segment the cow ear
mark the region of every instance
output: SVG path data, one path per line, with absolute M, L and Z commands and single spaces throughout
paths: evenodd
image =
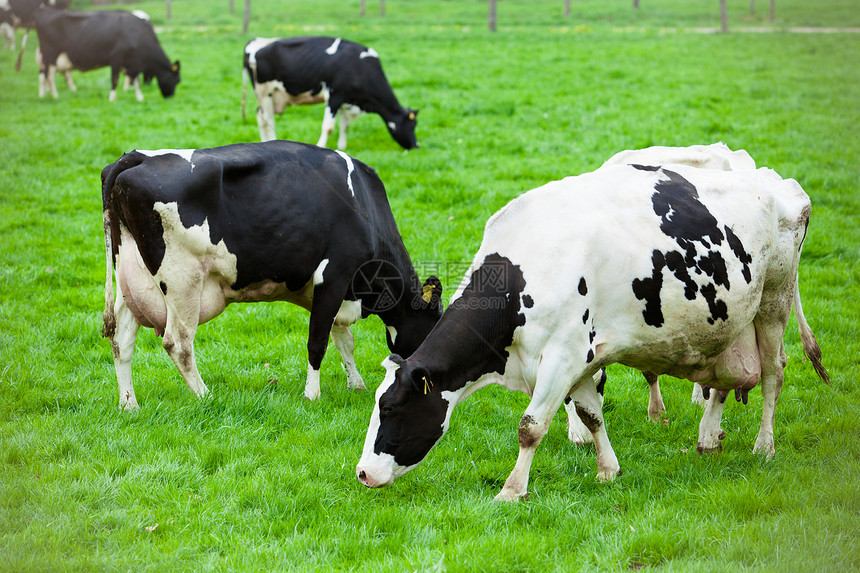
M 441 296 L 443 289 L 441 282 L 436 276 L 431 275 L 427 278 L 422 287 L 422 301 L 432 307 L 438 307 L 441 311 Z
M 417 367 L 412 372 L 412 385 L 414 390 L 425 395 L 429 394 L 434 385 L 432 380 L 428 371 L 422 367 Z

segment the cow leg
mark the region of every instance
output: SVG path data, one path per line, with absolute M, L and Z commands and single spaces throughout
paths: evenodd
M 760 428 L 753 451 L 764 454 L 767 460 L 771 459 L 775 453 L 773 430 L 775 421 L 775 408 L 783 383 L 784 354 L 783 349 L 783 336 L 788 316 L 781 322 L 770 321 L 766 324 L 760 324 L 758 316 L 755 323 L 757 341 L 761 363 L 761 384 L 763 399 L 763 413 Z
M 167 308 L 167 320 L 162 345 L 180 372 L 191 391 L 201 398 L 206 396 L 209 392 L 199 373 L 196 363 L 193 343 L 200 316 L 200 309 L 202 277 L 188 277 L 188 284 L 198 286 L 183 288 L 181 284 L 168 283 L 164 300 Z
M 574 445 L 581 446 L 593 442 L 593 437 L 591 433 L 582 422 L 576 412 L 575 404 L 572 398 L 568 397 L 564 402 L 566 411 L 568 416 L 568 438 Z
M 347 144 L 347 135 L 349 124 L 354 120 L 361 115 L 361 110 L 355 106 L 344 104 L 341 108 L 340 112 L 339 125 L 340 130 L 337 145 L 337 149 L 342 151 L 346 150 Z
M 346 291 L 346 284 L 323 282 L 314 287 L 313 303 L 309 323 L 309 332 L 307 344 L 309 364 L 305 389 L 305 397 L 310 400 L 314 400 L 320 397 L 320 368 L 327 349 L 328 341 L 337 315 Z
M 140 79 L 139 75 L 134 77 L 133 84 L 134 87 L 136 100 L 139 102 L 144 102 L 144 97 L 141 90 L 140 83 Z
M 113 103 L 116 99 L 116 91 L 118 83 L 120 71 L 120 68 L 112 66 L 111 69 L 111 83 L 112 87 L 109 96 L 109 101 Z
M 597 477 L 600 482 L 613 481 L 615 477 L 621 473 L 619 463 L 609 440 L 602 412 L 603 397 L 601 384 L 597 382 L 597 374 L 593 379 L 583 382 L 571 395 L 578 417 L 591 433 L 597 458 Z
M 268 141 L 276 139 L 274 112 L 274 103 L 272 94 L 262 94 L 255 90 L 257 96 L 258 104 L 257 114 L 256 114 L 259 132 L 261 141 Z
M 694 383 L 693 386 L 691 398 L 691 403 L 700 405 L 704 407 L 707 403 L 704 397 L 702 387 L 699 383 Z
M 40 69 L 38 80 L 39 86 L 39 98 L 43 98 L 45 94 L 47 87 L 47 69 Z
M 347 376 L 348 385 L 348 389 L 355 390 L 364 390 L 366 387 L 357 369 L 354 358 L 354 338 L 349 326 L 339 326 L 336 324 L 332 327 L 331 336 L 334 344 L 341 356 Z
M 536 384 L 532 399 L 520 421 L 518 432 L 519 452 L 515 467 L 507 479 L 502 489 L 496 496 L 496 500 L 513 501 L 527 497 L 528 487 L 530 467 L 536 450 L 547 430 L 553 417 L 570 391 L 571 385 L 560 383 L 562 377 L 568 378 L 568 365 L 564 359 L 567 352 L 554 358 L 545 354 L 538 370 Z
M 326 102 L 320 137 L 317 143 L 317 146 L 322 147 L 326 146 L 328 138 L 334 130 L 336 121 L 337 111 L 333 112 L 330 108 L 328 102 Z
M 67 85 L 70 91 L 77 91 L 77 88 L 73 80 L 71 73 L 71 71 L 67 70 L 64 73 Z
M 49 87 L 51 94 L 54 99 L 58 99 L 58 92 L 56 87 L 55 78 L 57 70 L 57 67 L 53 65 L 48 66 L 47 79 L 47 86 Z
M 642 372 L 649 386 L 649 396 L 648 415 L 652 422 L 659 423 L 665 412 L 665 407 L 660 390 L 659 383 L 659 378 L 657 374 L 650 372 Z
M 725 404 L 725 397 L 715 390 L 711 390 L 709 399 L 705 401 L 705 411 L 700 422 L 697 449 L 697 453 L 706 453 L 722 450 L 722 441 L 725 437 L 725 432 L 720 428 L 721 419 Z M 697 383 L 695 386 L 701 388 Z
M 116 328 L 111 338 L 111 342 L 118 385 L 119 395 L 119 406 L 121 410 L 138 410 L 138 405 L 135 395 L 132 381 L 131 362 L 137 336 L 140 326 L 125 302 L 122 293 L 118 293 L 114 306 L 114 310 L 116 318 Z

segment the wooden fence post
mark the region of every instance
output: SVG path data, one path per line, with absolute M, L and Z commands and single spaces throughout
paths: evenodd
M 243 24 L 243 33 L 247 33 L 249 27 L 251 6 L 251 0 L 245 0 L 245 4 Z
M 496 11 L 496 0 L 489 0 L 488 22 L 489 30 L 494 32 L 496 29 L 497 16 Z
M 720 0 L 721 25 L 721 32 L 728 32 L 727 14 L 726 5 L 726 0 Z

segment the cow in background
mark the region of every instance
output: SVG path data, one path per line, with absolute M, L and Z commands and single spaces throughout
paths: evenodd
M 86 71 L 107 66 L 111 68 L 112 88 L 109 95 L 109 101 L 115 101 L 119 74 L 124 71 L 132 80 L 138 102 L 144 100 L 140 87 L 140 74 L 146 79 L 156 78 L 163 97 L 172 97 L 180 80 L 180 65 L 178 61 L 171 63 L 158 42 L 150 22 L 130 12 L 118 10 L 83 12 L 64 12 L 45 8 L 36 13 L 35 26 L 40 39 L 40 48 L 37 54 L 40 67 L 39 86 L 40 98 L 49 89 L 54 98 L 58 97 L 55 82 L 55 76 L 58 69 L 67 72 L 72 69 Z
M 27 36 L 37 10 L 43 6 L 49 6 L 61 9 L 67 9 L 72 0 L 0 0 L 0 33 L 4 38 L 4 46 L 14 51 L 15 45 L 15 36 L 14 27 L 23 27 L 27 28 L 22 44 L 22 52 L 26 44 Z
M 754 450 L 769 459 L 774 455 L 774 418 L 786 360 L 782 339 L 793 304 L 805 352 L 822 380 L 828 381 L 820 350 L 801 309 L 797 270 L 812 208 L 809 198 L 797 182 L 767 169 L 726 171 L 684 166 L 613 165 L 546 185 L 517 197 L 488 220 L 481 245 L 471 267 L 436 327 L 410 357 L 389 356 L 383 363 L 387 373 L 377 392 L 362 455 L 356 469 L 358 480 L 368 487 L 382 487 L 416 467 L 447 431 L 454 407 L 474 391 L 494 382 L 532 397 L 518 427 L 519 453 L 516 464 L 496 499 L 515 500 L 527 496 L 530 468 L 536 449 L 565 398 L 571 397 L 576 414 L 594 436 L 599 480 L 612 480 L 621 471 L 606 430 L 602 410 L 602 369 L 615 362 L 644 371 L 696 380 L 706 388 L 743 395 L 761 379 L 764 412 Z M 722 401 L 710 399 L 699 429 L 699 445 L 711 450 L 717 444 Z
M 316 145 L 324 147 L 335 126 L 336 118 L 340 113 L 340 131 L 337 143 L 337 149 L 345 150 L 347 145 L 347 132 L 350 122 L 363 113 L 375 113 L 381 117 L 394 140 L 406 150 L 418 147 L 415 134 L 417 110 L 403 108 L 398 101 L 383 72 L 377 52 L 371 48 L 341 38 L 321 37 L 298 37 L 282 39 L 257 38 L 247 43 L 244 50 L 244 78 L 251 81 L 258 104 L 257 119 L 261 141 L 276 139 L 274 114 L 281 114 L 286 106 L 325 103 L 321 134 Z M 243 92 L 243 117 L 245 96 Z
M 230 302 L 289 301 L 310 311 L 306 397 L 313 400 L 320 396 L 320 369 L 330 334 L 343 360 L 349 388 L 365 388 L 353 358 L 354 340 L 349 325 L 373 313 L 384 322 L 389 350 L 409 356 L 441 317 L 441 282 L 434 276 L 421 285 L 397 228 L 382 182 L 371 168 L 343 153 L 296 142 L 272 141 L 194 150 L 132 151 L 102 170 L 102 195 L 107 264 L 104 334 L 111 339 L 122 408 L 138 408 L 131 379 L 131 359 L 139 326 L 150 327 L 163 334 L 163 345 L 192 391 L 202 398 L 208 391 L 195 365 L 193 341 L 197 325 L 218 316 Z M 113 272 L 119 289 L 114 301 Z

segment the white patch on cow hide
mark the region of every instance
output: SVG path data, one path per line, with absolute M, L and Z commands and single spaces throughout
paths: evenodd
M 137 152 L 150 157 L 172 154 L 177 155 L 183 158 L 191 165 L 193 170 L 192 156 L 196 149 L 162 149 L 160 150 L 136 150 Z
M 338 326 L 348 326 L 356 323 L 361 318 L 362 314 L 361 304 L 360 301 L 356 301 L 344 300 L 334 320 L 334 324 Z
M 204 219 L 202 224 L 186 228 L 181 222 L 177 202 L 155 202 L 153 208 L 160 216 L 164 231 L 165 253 L 162 263 L 154 278 L 157 283 L 162 280 L 171 285 L 179 285 L 188 284 L 189 279 L 202 281 L 200 292 L 200 323 L 206 322 L 221 313 L 226 306 L 225 286 L 235 283 L 237 276 L 237 257 L 229 251 L 223 239 L 216 244 L 211 241 L 208 219 Z M 190 276 L 196 271 L 198 276 Z
M 324 282 L 323 274 L 326 267 L 329 262 L 329 259 L 323 259 L 320 263 L 315 271 L 314 270 L 312 281 L 314 287 Z
M 142 10 L 132 10 L 131 13 L 136 17 L 143 21 L 150 22 L 151 20 L 149 14 Z
M 245 54 L 248 55 L 249 64 L 252 69 L 256 70 L 256 55 L 259 50 L 277 40 L 277 38 L 265 38 L 259 37 L 250 41 L 245 48 Z
M 334 151 L 339 155 L 346 161 L 347 165 L 347 184 L 350 191 L 354 198 L 355 194 L 351 178 L 351 176 L 354 171 L 354 165 L 351 157 L 345 153 L 339 150 Z
M 393 131 L 396 130 L 396 125 L 394 122 L 390 121 L 391 122 L 387 122 L 387 127 L 388 125 L 389 129 Z
M 326 53 L 330 55 L 334 55 L 337 51 L 341 42 L 341 38 L 336 38 L 330 47 L 325 50 Z
M 377 52 L 372 48 L 368 48 L 367 50 L 360 53 L 360 56 L 359 54 L 360 59 L 364 59 L 369 57 L 378 58 L 379 57 Z
M 398 333 L 395 327 L 388 325 L 386 327 L 389 333 L 391 340 L 392 344 L 394 344 Z

